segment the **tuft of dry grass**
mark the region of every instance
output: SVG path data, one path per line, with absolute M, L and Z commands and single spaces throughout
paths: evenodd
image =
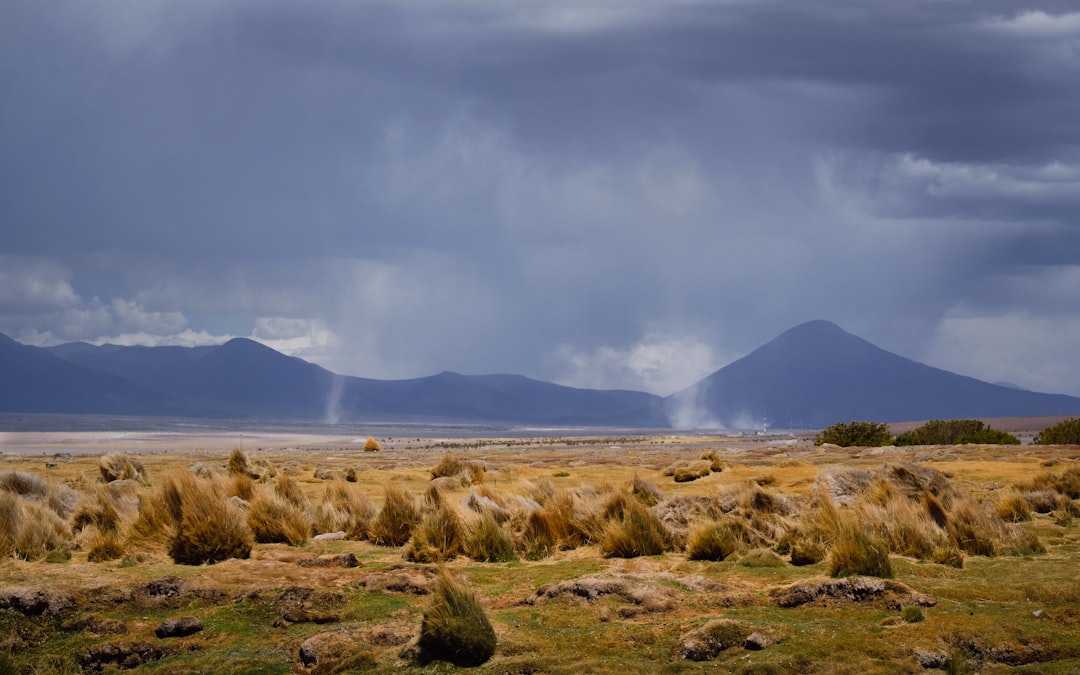
M 227 467 L 229 474 L 234 475 L 243 475 L 251 477 L 255 477 L 252 471 L 250 462 L 246 453 L 240 447 L 234 447 L 231 452 L 228 460 Z
M 257 543 L 286 543 L 292 546 L 303 546 L 310 539 L 312 527 L 311 519 L 294 503 L 281 496 L 277 491 L 264 490 L 257 493 L 250 503 L 247 513 L 247 522 Z
M 170 544 L 170 555 L 176 563 L 194 565 L 215 563 L 231 558 L 248 558 L 254 542 L 254 537 L 243 512 L 221 496 L 213 482 L 198 479 L 187 473 L 187 480 L 174 478 L 167 499 L 175 515 L 176 503 L 178 499 L 180 517 L 176 520 L 175 533 Z
M 74 544 L 71 532 L 66 522 L 43 501 L 26 499 L 10 492 L 0 492 L 0 552 L 5 556 L 11 555 L 24 560 L 67 559 Z
M 364 446 L 364 452 L 377 452 L 382 450 L 381 444 L 374 437 L 370 436 L 366 439 Z
M 99 461 L 99 470 L 102 481 L 106 483 L 119 480 L 134 480 L 146 484 L 148 480 L 147 472 L 141 463 L 124 453 L 110 453 L 102 456 Z
M 105 562 L 122 558 L 126 551 L 123 538 L 117 531 L 113 530 L 108 531 L 96 530 L 90 539 L 87 549 L 87 558 L 89 562 Z
M 662 521 L 650 510 L 635 500 L 628 500 L 620 517 L 608 523 L 599 542 L 601 552 L 607 557 L 631 558 L 641 556 L 662 554 L 667 547 L 671 538 Z
M 688 559 L 706 561 L 721 561 L 739 549 L 740 543 L 730 523 L 739 521 L 710 521 L 697 524 L 691 531 L 687 539 L 686 550 Z
M 635 475 L 630 482 L 629 487 L 629 492 L 646 506 L 650 507 L 654 506 L 662 500 L 664 496 L 660 488 L 651 482 Z
M 245 501 L 249 502 L 255 497 L 255 481 L 248 473 L 233 473 L 228 484 L 227 492 L 230 496 L 234 496 Z
M 274 484 L 274 492 L 281 498 L 289 502 L 300 510 L 305 510 L 308 505 L 307 500 L 298 482 L 289 475 L 283 472 L 278 475 Z
M 462 518 L 455 507 L 445 501 L 437 510 L 424 516 L 413 530 L 412 536 L 403 553 L 405 559 L 413 562 L 428 563 L 443 562 L 454 558 L 463 550 L 465 534 Z
M 491 513 L 483 513 L 474 524 L 467 536 L 464 545 L 464 553 L 474 560 L 482 562 L 512 562 L 518 559 L 511 536 L 499 523 Z
M 436 660 L 447 661 L 460 667 L 473 667 L 485 663 L 494 654 L 498 639 L 477 597 L 461 586 L 444 570 L 440 574 L 433 593 L 431 605 L 425 610 L 417 645 L 417 659 L 421 664 Z
M 1019 492 L 1011 491 L 998 496 L 995 506 L 995 510 L 998 516 L 1003 520 L 1007 522 L 1017 523 L 1030 521 L 1032 517 L 1031 509 L 1027 500 Z
M 412 531 L 420 519 L 420 511 L 413 496 L 404 488 L 396 483 L 387 483 L 384 487 L 384 503 L 378 514 L 373 521 L 370 528 L 370 539 L 376 544 L 386 546 L 400 546 L 406 543 L 412 535 Z
M 892 578 L 893 572 L 889 557 L 889 550 L 885 542 L 867 533 L 856 522 L 846 522 L 837 532 L 829 553 L 828 564 L 830 577 L 871 576 L 883 578 Z
M 713 450 L 705 450 L 700 457 L 700 460 L 708 461 L 710 464 L 710 470 L 715 473 L 723 472 L 725 466 L 718 454 Z
M 347 539 L 362 540 L 367 538 L 370 525 L 376 514 L 376 510 L 371 500 L 354 485 L 340 480 L 329 482 L 325 487 L 322 499 L 314 506 L 312 520 L 314 530 L 319 533 L 345 531 Z

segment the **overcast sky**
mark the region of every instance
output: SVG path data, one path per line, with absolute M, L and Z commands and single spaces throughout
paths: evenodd
M 821 318 L 904 356 L 984 379 L 1080 396 L 1080 13 L 1074 1 L 668 0 L 335 0 L 286 2 L 274 0 L 5 0 L 0 3 L 0 332 L 27 343 L 206 344 L 244 335 L 346 374 L 383 378 L 424 376 L 445 370 L 474 374 L 509 372 L 580 386 L 633 388 L 666 394 L 697 380 L 801 322 Z

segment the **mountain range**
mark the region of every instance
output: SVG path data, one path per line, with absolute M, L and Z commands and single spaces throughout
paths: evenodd
M 45 348 L 24 345 L 0 334 L 0 412 L 88 414 L 299 421 L 471 423 L 674 428 L 820 428 L 838 421 L 861 419 L 888 422 L 943 418 L 1080 414 L 1080 397 L 1032 392 L 957 375 L 888 352 L 823 320 L 800 325 L 684 390 L 665 398 L 637 391 L 574 388 L 514 375 L 465 375 L 449 372 L 406 380 L 380 380 L 338 375 L 314 364 L 278 352 L 255 341 L 238 337 L 221 345 L 189 348 L 100 345 L 71 343 Z

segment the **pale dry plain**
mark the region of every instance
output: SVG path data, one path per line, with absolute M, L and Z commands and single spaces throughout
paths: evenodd
M 479 597 L 499 638 L 495 654 L 478 670 L 497 673 L 666 672 L 934 672 L 1080 672 L 1080 518 L 1065 518 L 1058 508 L 1016 525 L 1040 539 L 1046 552 L 991 556 L 964 554 L 961 567 L 892 553 L 895 586 L 827 590 L 828 561 L 795 567 L 778 541 L 779 557 L 747 544 L 721 562 L 692 560 L 678 545 L 658 555 L 609 558 L 594 540 L 533 559 L 485 564 L 459 555 L 441 565 Z M 824 472 L 917 465 L 940 472 L 960 495 L 988 506 L 1027 482 L 1080 467 L 1080 448 L 1073 446 L 950 446 L 845 449 L 813 446 L 809 436 L 618 435 L 538 438 L 464 438 L 382 437 L 379 452 L 364 452 L 364 438 L 354 434 L 217 433 L 23 432 L 0 435 L 0 472 L 30 472 L 88 495 L 99 483 L 99 458 L 106 453 L 126 453 L 142 463 L 148 475 L 145 496 L 171 471 L 198 466 L 225 479 L 229 452 L 241 444 L 251 462 L 295 479 L 312 505 L 351 468 L 356 482 L 348 483 L 380 507 L 387 483 L 402 485 L 421 502 L 432 483 L 431 469 L 447 454 L 484 465 L 482 480 L 443 481 L 442 494 L 461 506 L 477 489 L 510 505 L 555 491 L 595 505 L 627 491 L 634 478 L 653 484 L 662 495 L 653 510 L 678 521 L 676 504 L 737 502 L 762 494 L 788 511 L 760 517 L 791 524 L 806 516 Z M 92 564 L 78 545 L 67 562 L 25 561 L 12 557 L 0 562 L 0 606 L 16 607 L 10 589 L 69 598 L 35 613 L 0 608 L 0 669 L 37 673 L 117 670 L 160 673 L 397 671 L 448 672 L 457 668 L 441 661 L 419 665 L 407 659 L 408 643 L 417 635 L 439 565 L 406 562 L 403 549 L 359 540 L 310 541 L 300 546 L 256 544 L 249 558 L 193 567 L 137 554 Z M 704 661 L 690 660 L 695 633 L 714 619 L 729 619 L 738 637 Z M 666 470 L 712 450 L 723 467 L 692 482 L 675 482 Z M 158 638 L 154 632 L 165 618 L 197 617 L 204 629 L 186 637 Z M 801 582 L 819 590 L 806 603 L 787 607 L 785 593 Z M 759 517 L 737 504 L 726 516 L 751 519 Z M 351 553 L 359 564 L 339 564 Z M 315 478 L 321 469 L 337 478 Z

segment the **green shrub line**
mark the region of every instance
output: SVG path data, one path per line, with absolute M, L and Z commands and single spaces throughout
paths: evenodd
M 844 447 L 874 447 L 887 446 L 988 444 L 997 445 L 1018 445 L 1022 442 L 1014 435 L 990 428 L 980 420 L 967 419 L 963 420 L 932 420 L 916 428 L 893 437 L 886 423 L 867 421 L 838 422 L 822 430 L 814 439 L 814 445 L 830 444 Z M 1080 435 L 1080 420 L 1076 420 L 1076 433 Z M 1060 444 L 1066 441 L 1047 441 Z M 1080 443 L 1080 436 L 1073 442 Z

